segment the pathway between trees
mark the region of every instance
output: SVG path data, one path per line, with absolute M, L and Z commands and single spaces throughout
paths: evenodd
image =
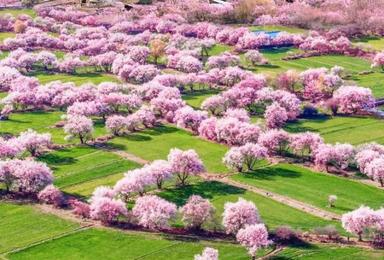
M 260 188 L 242 183 L 233 180 L 228 178 L 228 174 L 206 173 L 200 175 L 204 180 L 212 180 L 220 182 L 240 188 L 253 192 L 281 203 L 315 216 L 328 220 L 339 220 L 341 219 L 340 215 L 324 210 L 303 202 L 293 199 L 289 197 L 277 194 Z M 105 144 L 98 144 L 97 147 L 103 149 L 107 150 L 118 155 L 123 158 L 130 160 L 142 165 L 148 163 L 149 161 L 143 159 L 133 154 L 120 150 L 116 149 Z

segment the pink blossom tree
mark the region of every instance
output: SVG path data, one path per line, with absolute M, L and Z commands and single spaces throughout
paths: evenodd
M 292 150 L 297 154 L 299 154 L 302 158 L 305 155 L 311 156 L 313 152 L 317 149 L 320 144 L 323 144 L 323 139 L 319 134 L 310 132 L 303 132 L 305 133 L 300 133 L 292 135 L 291 135 L 290 139 L 290 143 L 289 145 Z
M 171 178 L 173 174 L 173 170 L 169 162 L 165 160 L 156 160 L 146 166 L 146 169 L 151 178 L 153 179 L 159 189 L 161 189 L 164 182 L 165 181 Z
M 117 136 L 121 135 L 124 131 L 126 119 L 126 117 L 119 115 L 113 115 L 109 117 L 108 117 L 106 121 L 105 125 L 109 132 L 110 132 L 114 135 Z
M 334 92 L 333 98 L 338 105 L 338 110 L 343 113 L 350 114 L 355 114 L 362 111 L 365 109 L 373 108 L 374 104 L 374 99 L 371 90 L 367 88 L 352 86 L 343 86 L 338 89 Z
M 212 248 L 206 247 L 202 252 L 202 254 L 200 255 L 196 255 L 194 256 L 194 260 L 216 260 L 220 259 L 218 257 L 219 255 L 218 250 Z
M 149 175 L 146 167 L 138 169 L 132 170 L 125 173 L 124 177 L 117 182 L 114 187 L 114 192 L 122 197 L 126 200 L 134 194 L 138 194 L 143 195 L 147 186 L 155 184 L 154 181 L 155 181 L 150 174 Z
M 264 147 L 268 149 L 268 154 L 278 154 L 282 155 L 286 150 L 289 144 L 290 138 L 289 139 L 289 134 L 285 131 L 280 129 L 278 130 L 276 129 L 272 129 L 260 134 L 258 141 L 259 144 Z
M 287 111 L 276 102 L 275 102 L 266 108 L 264 116 L 266 120 L 266 123 L 267 127 L 272 128 L 279 128 L 283 126 L 288 119 Z
M 271 242 L 268 238 L 268 232 L 264 224 L 252 224 L 246 226 L 238 231 L 237 236 L 236 234 L 236 239 L 242 246 L 246 247 L 253 260 L 257 258 L 256 257 L 257 250 L 263 247 L 266 247 L 271 244 Z
M 197 134 L 200 123 L 208 117 L 207 112 L 203 111 L 194 110 L 192 107 L 188 106 L 184 106 L 176 111 L 175 114 L 174 121 L 176 122 L 177 126 L 190 129 L 195 133 Z
M 268 153 L 267 149 L 258 144 L 248 143 L 244 145 L 239 147 L 233 147 L 224 155 L 223 161 L 228 167 L 236 170 L 241 172 L 245 169 L 249 171 L 254 170 L 254 167 L 257 161 L 261 160 L 267 157 Z
M 74 200 L 70 201 L 70 204 L 73 209 L 72 211 L 73 213 L 74 214 L 83 218 L 90 218 L 90 205 L 87 203 L 77 200 Z
M 20 143 L 26 150 L 30 152 L 32 156 L 36 156 L 41 149 L 47 147 L 51 144 L 51 134 L 47 133 L 43 134 L 40 134 L 35 131 L 31 129 L 28 129 L 27 131 L 20 133 L 18 139 Z
M 264 58 L 264 56 L 257 50 L 250 50 L 246 52 L 244 56 L 247 62 L 248 62 L 253 66 L 257 65 L 258 64 L 267 64 L 268 62 L 268 60 Z
M 197 195 L 193 195 L 189 197 L 187 202 L 180 210 L 182 216 L 182 220 L 186 225 L 187 227 L 191 228 L 200 229 L 203 224 L 208 221 L 212 219 L 215 210 L 213 205 L 208 201 L 210 200 L 205 199 Z
M 9 160 L 11 161 L 0 162 L 0 182 L 3 182 L 6 187 L 7 191 L 19 192 L 28 194 L 31 193 L 37 193 L 42 190 L 53 182 L 53 177 L 52 172 L 45 163 L 38 162 L 27 160 Z
M 209 112 L 213 115 L 214 115 L 218 116 L 223 114 L 226 109 L 227 105 L 226 103 L 226 99 L 220 95 L 214 95 L 205 99 L 201 105 L 201 109 L 205 110 Z
M 372 160 L 366 167 L 366 175 L 375 181 L 379 182 L 382 187 L 384 186 L 384 157 L 383 155 L 379 157 Z
M 78 137 L 80 140 L 81 144 L 85 144 L 84 143 L 91 138 L 93 130 L 93 124 L 92 120 L 84 116 L 79 116 L 75 115 L 77 116 L 69 116 L 65 125 L 64 126 L 64 132 L 68 134 L 68 138 Z
M 343 228 L 348 232 L 358 235 L 360 241 L 362 240 L 362 236 L 364 231 L 376 225 L 379 219 L 377 213 L 376 215 L 375 211 L 370 208 L 365 206 L 361 206 L 361 207 L 353 211 L 343 214 L 341 220 Z
M 361 173 L 367 174 L 367 166 L 375 159 L 380 157 L 381 156 L 380 152 L 376 151 L 372 149 L 364 149 L 356 153 L 355 158 L 357 165 L 358 166 Z
M 168 155 L 168 161 L 172 167 L 172 171 L 177 174 L 178 181 L 178 185 L 185 186 L 188 177 L 202 173 L 205 169 L 203 163 L 196 152 L 192 149 L 184 151 L 173 147 Z
M 222 223 L 225 229 L 228 234 L 235 234 L 241 229 L 248 225 L 256 224 L 261 222 L 258 210 L 252 202 L 244 200 L 243 198 L 239 198 L 238 202 L 229 202 L 225 203 L 224 208 L 223 217 L 223 221 Z
M 57 188 L 56 187 L 52 185 L 48 185 L 42 190 L 38 193 L 38 199 L 43 202 L 48 204 L 52 204 L 56 207 L 58 207 L 62 206 L 65 200 L 63 193 Z
M 238 119 L 240 122 L 244 122 L 249 123 L 250 121 L 250 117 L 247 110 L 238 108 L 230 108 L 226 110 L 224 114 L 224 117 L 230 117 Z
M 348 167 L 354 156 L 354 149 L 352 145 L 348 144 L 340 144 L 338 143 L 334 145 L 328 144 L 320 144 L 314 153 L 314 161 L 317 166 L 321 167 L 325 167 L 326 171 L 329 171 L 329 166 L 332 165 L 338 169 L 344 169 Z
M 169 227 L 169 221 L 176 216 L 177 210 L 176 205 L 165 200 L 157 196 L 153 195 L 149 195 L 145 196 L 139 197 L 136 201 L 135 205 L 132 210 L 132 215 L 138 220 L 138 224 L 146 228 L 154 230 L 161 229 L 165 229 Z
M 380 52 L 376 54 L 373 60 L 372 67 L 380 67 L 384 72 L 384 52 Z
M 99 220 L 104 224 L 109 225 L 119 220 L 119 218 L 128 216 L 128 211 L 124 202 L 120 200 L 113 199 L 105 197 L 96 197 L 92 202 L 90 206 L 90 216 L 92 219 Z

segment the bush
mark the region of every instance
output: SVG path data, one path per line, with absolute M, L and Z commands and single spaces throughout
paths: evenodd
M 72 213 L 78 216 L 80 216 L 83 218 L 90 218 L 90 205 L 84 202 L 78 200 L 74 200 L 70 202 L 71 206 L 73 209 Z
M 314 229 L 313 232 L 318 236 L 327 236 L 329 240 L 330 239 L 333 240 L 338 239 L 340 235 L 339 234 L 338 230 L 332 225 L 328 225 L 324 227 L 319 227 Z
M 38 193 L 38 199 L 42 202 L 48 204 L 52 204 L 56 207 L 60 207 L 65 203 L 65 199 L 63 193 L 57 188 L 53 185 L 47 185 L 43 190 Z
M 288 241 L 292 239 L 297 237 L 297 233 L 289 226 L 281 226 L 276 229 L 275 234 L 276 238 L 280 241 Z

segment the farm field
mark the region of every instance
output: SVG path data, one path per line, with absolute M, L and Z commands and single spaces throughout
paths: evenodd
M 324 209 L 338 213 L 344 213 L 352 210 L 360 205 L 366 205 L 375 208 L 379 208 L 383 206 L 383 194 L 382 190 L 363 184 L 353 181 L 347 181 L 341 177 L 331 176 L 312 171 L 299 166 L 288 164 L 279 164 L 258 169 L 253 172 L 238 174 L 233 176 L 234 180 L 256 186 L 276 193 L 285 195 L 308 203 Z M 337 206 L 331 208 L 325 203 L 326 199 L 329 194 L 334 194 L 338 196 L 338 202 Z
M 0 4 L 0 260 L 112 259 L 227 260 L 336 259 L 384 259 L 384 116 L 383 109 L 384 87 L 384 37 L 381 11 L 384 7 L 381 1 L 305 1 L 270 1 L 230 0 L 223 2 L 152 0 L 128 4 L 124 2 L 99 0 L 76 4 L 66 1 L 7 0 Z

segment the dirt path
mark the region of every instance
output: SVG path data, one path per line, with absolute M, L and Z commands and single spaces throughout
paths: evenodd
M 117 149 L 107 145 L 108 144 L 96 144 L 95 146 L 96 148 L 111 152 L 123 158 L 137 163 L 143 165 L 148 163 L 150 161 L 148 161 L 133 154 Z
M 293 199 L 289 197 L 274 193 L 257 187 L 235 181 L 231 179 L 226 176 L 218 176 L 214 174 L 209 173 L 205 173 L 201 176 L 207 180 L 212 180 L 221 182 L 230 185 L 250 191 L 271 199 L 294 208 L 305 212 L 312 215 L 328 220 L 340 220 L 341 217 L 337 214 L 324 210 L 303 202 Z

